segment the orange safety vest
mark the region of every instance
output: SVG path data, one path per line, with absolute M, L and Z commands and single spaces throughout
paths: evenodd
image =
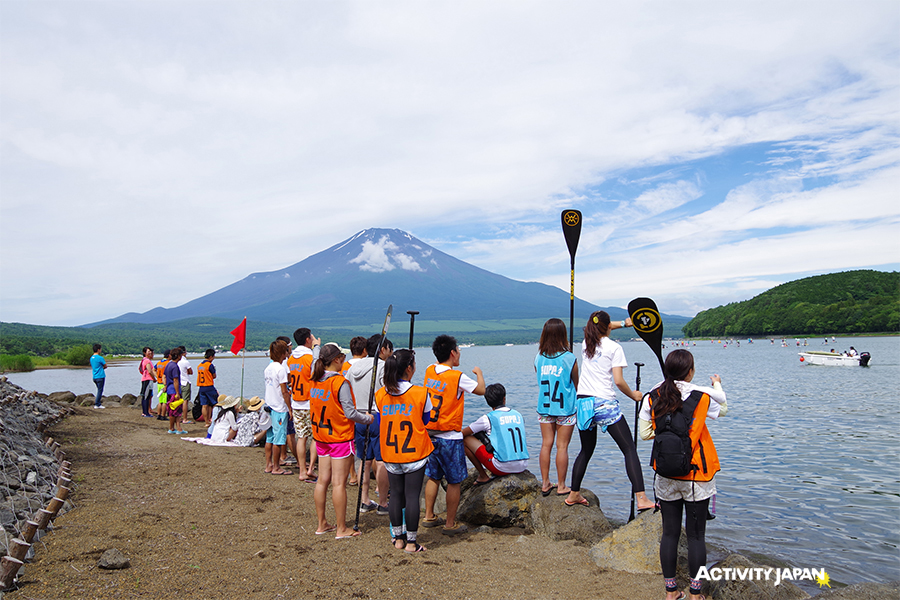
M 716 450 L 706 424 L 706 419 L 710 402 L 709 396 L 703 393 L 693 412 L 689 433 L 692 448 L 691 465 L 697 467 L 685 476 L 671 477 L 673 479 L 692 481 L 710 481 L 720 469 L 720 465 Z M 652 390 L 648 396 L 651 407 L 651 425 L 655 432 L 656 426 L 656 419 L 653 413 L 652 403 L 659 398 L 658 390 Z
M 349 362 L 345 361 L 342 366 L 341 373 L 342 377 L 346 377 L 348 371 L 352 365 Z
M 329 377 L 322 382 L 314 382 L 309 391 L 311 425 L 313 429 L 313 437 L 315 441 L 326 443 L 339 443 L 353 440 L 355 435 L 355 424 L 347 418 L 339 399 L 339 391 L 341 387 L 347 380 L 340 374 Z
M 428 389 L 414 385 L 401 395 L 390 395 L 383 386 L 376 394 L 376 402 L 380 415 L 380 441 L 382 460 L 391 463 L 410 463 L 423 459 L 432 453 L 434 448 L 426 427 L 422 422 L 422 414 L 428 398 Z
M 164 359 L 157 363 L 155 368 L 157 380 L 157 383 L 161 384 L 165 384 L 165 377 L 164 373 L 166 365 L 170 362 L 170 359 Z
M 452 369 L 448 369 L 439 374 L 435 370 L 436 365 L 429 365 L 426 370 L 424 384 L 427 389 L 433 409 L 427 429 L 435 431 L 462 431 L 464 407 L 464 394 L 459 387 L 459 382 L 463 372 Z
M 198 387 L 213 386 L 214 384 L 214 379 L 208 368 L 212 363 L 207 360 L 203 360 L 198 366 L 197 383 Z
M 309 398 L 309 391 L 313 384 L 311 379 L 312 363 L 313 355 L 310 353 L 300 356 L 299 358 L 292 355 L 287 359 L 288 371 L 288 379 L 293 401 L 298 402 L 306 402 Z

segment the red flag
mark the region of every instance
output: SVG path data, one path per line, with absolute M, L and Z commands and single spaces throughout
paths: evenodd
M 246 316 L 239 325 L 234 330 L 230 332 L 235 338 L 231 346 L 231 352 L 236 355 L 241 350 L 245 347 L 246 335 L 246 325 L 247 320 Z

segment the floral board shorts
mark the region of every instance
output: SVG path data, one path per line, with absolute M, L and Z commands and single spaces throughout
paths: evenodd
M 312 437 L 312 431 L 310 417 L 310 411 L 306 409 L 292 409 L 292 414 L 294 422 L 294 426 L 298 436 L 303 437 Z

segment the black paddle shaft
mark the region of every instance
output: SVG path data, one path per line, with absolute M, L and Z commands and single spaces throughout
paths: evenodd
M 564 209 L 561 214 L 561 219 L 562 227 L 565 239 L 570 256 L 570 313 L 569 332 L 570 352 L 574 347 L 574 311 L 575 289 L 575 258 L 582 227 L 582 213 L 575 209 Z
M 412 350 L 414 341 L 414 328 L 415 316 L 420 312 L 411 310 L 406 313 L 410 315 L 409 341 L 409 349 Z
M 390 325 L 392 313 L 392 305 L 390 305 L 387 311 L 380 340 L 377 347 L 373 361 L 373 367 L 368 404 L 368 413 L 372 415 L 372 410 L 374 402 L 375 388 L 377 380 L 377 370 L 379 357 Z M 370 433 L 369 425 L 365 430 L 363 449 L 361 456 L 361 467 L 359 475 L 359 485 L 357 502 L 355 519 L 353 530 L 358 532 L 363 483 L 362 478 L 364 472 Z
M 639 417 L 641 402 L 635 402 L 634 435 L 635 450 L 637 445 Z M 640 370 L 644 363 L 638 362 L 634 362 L 637 369 L 636 377 L 635 390 L 640 392 L 641 379 L 640 374 Z M 635 499 L 632 493 L 631 500 L 631 506 L 629 522 L 635 518 Z

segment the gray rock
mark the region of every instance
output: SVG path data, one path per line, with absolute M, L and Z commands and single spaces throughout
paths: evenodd
M 52 393 L 48 397 L 48 399 L 54 402 L 61 403 L 73 403 L 76 399 L 76 395 L 70 391 L 61 391 Z
M 110 395 L 108 396 L 103 396 L 101 400 L 103 404 L 111 403 L 115 403 L 122 404 L 122 398 L 117 395 Z
M 457 515 L 460 520 L 473 525 L 488 525 L 494 527 L 510 527 L 524 524 L 529 514 L 531 505 L 539 495 L 540 485 L 534 475 L 527 470 L 522 473 L 498 477 L 485 484 L 475 485 L 474 470 L 461 485 L 461 498 Z
M 588 544 L 595 544 L 612 531 L 612 527 L 600 508 L 597 496 L 588 490 L 583 488 L 580 493 L 589 501 L 589 506 L 566 506 L 564 496 L 558 496 L 554 493 L 546 497 L 537 494 L 531 508 L 531 526 L 535 533 L 556 541 L 573 539 Z
M 593 560 L 599 567 L 635 573 L 662 574 L 659 559 L 659 544 L 662 532 L 661 514 L 649 511 L 640 515 L 633 521 L 609 534 L 593 546 L 590 553 Z
M 89 406 L 93 404 L 95 399 L 95 394 L 82 394 L 76 397 L 75 403 L 79 406 Z
M 789 600 L 806 598 L 810 596 L 790 581 L 783 581 L 776 587 L 774 575 L 770 580 L 727 580 L 723 579 L 710 582 L 711 595 L 717 600 Z M 731 554 L 714 566 L 720 568 L 735 568 L 739 569 L 756 568 L 767 568 L 766 566 L 755 563 L 744 556 L 739 554 Z
M 816 599 L 829 600 L 895 600 L 900 597 L 900 582 L 895 581 L 888 583 L 875 583 L 869 582 L 852 585 L 844 588 L 832 590 L 827 590 L 815 596 Z
M 130 406 L 134 405 L 138 398 L 132 394 L 128 393 L 121 396 L 120 403 L 124 406 Z
M 103 553 L 98 561 L 98 566 L 99 568 L 111 570 L 128 568 L 130 565 L 130 561 L 126 558 L 122 552 L 115 548 L 107 550 Z

